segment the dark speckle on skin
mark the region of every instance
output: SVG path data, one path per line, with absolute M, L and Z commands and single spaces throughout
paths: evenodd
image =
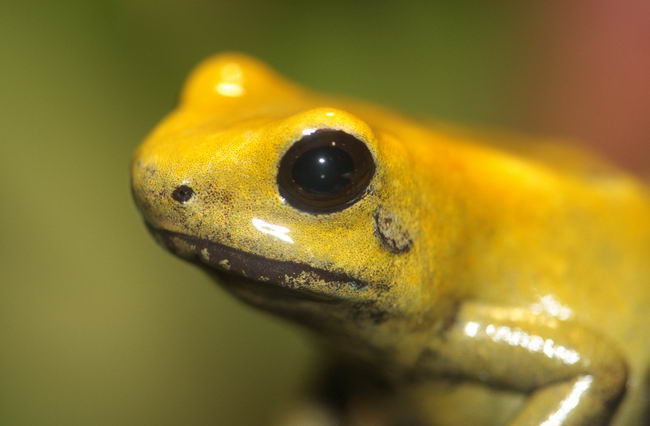
M 149 177 L 150 177 L 154 176 L 157 172 L 156 168 L 155 168 L 151 166 L 147 166 L 143 168 Z
M 353 306 L 352 312 L 354 320 L 364 320 L 369 321 L 376 325 L 381 324 L 385 322 L 389 319 L 389 313 L 383 310 L 375 308 L 372 304 L 364 303 L 358 303 Z
M 202 193 L 206 201 L 212 203 L 223 205 L 231 204 L 233 201 L 233 195 L 229 192 L 221 188 L 216 187 L 211 185 L 206 188 Z
M 409 251 L 412 245 L 412 240 L 408 231 L 402 225 L 396 216 L 379 206 L 373 216 L 375 224 L 375 233 L 379 239 L 383 247 L 393 253 L 398 254 L 404 253 Z

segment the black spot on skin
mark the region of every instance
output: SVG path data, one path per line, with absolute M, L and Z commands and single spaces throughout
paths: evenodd
M 175 200 L 180 203 L 184 203 L 191 199 L 194 194 L 192 188 L 186 185 L 180 185 L 173 191 L 171 196 Z
M 393 253 L 398 254 L 404 253 L 409 251 L 412 245 L 412 240 L 407 230 L 402 225 L 395 215 L 386 211 L 381 206 L 376 209 L 374 216 L 375 228 L 375 233 L 379 239 L 383 247 Z

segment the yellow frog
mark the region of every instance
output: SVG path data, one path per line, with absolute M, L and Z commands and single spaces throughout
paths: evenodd
M 207 269 L 229 291 L 249 303 L 282 316 L 315 331 L 332 362 L 312 400 L 299 407 L 287 423 L 305 425 L 509 425 L 514 426 L 647 425 L 648 368 L 650 352 L 650 196 L 646 188 L 632 178 L 583 154 L 541 143 L 514 143 L 506 137 L 485 138 L 447 126 L 422 124 L 366 103 L 313 93 L 287 81 L 255 59 L 239 54 L 222 54 L 206 60 L 189 76 L 178 107 L 156 128 L 137 151 L 132 164 L 133 194 L 151 233 L 170 251 Z

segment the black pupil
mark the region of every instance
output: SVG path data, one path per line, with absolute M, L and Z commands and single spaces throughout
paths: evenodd
M 306 192 L 317 194 L 333 194 L 338 192 L 350 184 L 351 175 L 354 169 L 354 163 L 350 155 L 346 152 L 334 146 L 323 146 L 308 151 L 301 155 L 294 164 L 292 175 L 293 180 Z

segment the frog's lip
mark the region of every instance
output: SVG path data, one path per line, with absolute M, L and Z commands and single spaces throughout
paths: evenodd
M 290 291 L 299 291 L 303 293 L 314 293 L 314 296 L 322 296 L 304 288 L 300 283 L 307 279 L 311 281 L 322 281 L 328 286 L 345 287 L 355 290 L 361 290 L 368 287 L 368 283 L 352 277 L 346 274 L 324 270 L 305 264 L 297 262 L 272 259 L 238 249 L 216 242 L 168 230 L 157 228 L 147 222 L 147 227 L 157 240 L 175 254 L 185 259 L 204 265 L 219 272 L 235 275 L 261 284 L 269 282 Z

